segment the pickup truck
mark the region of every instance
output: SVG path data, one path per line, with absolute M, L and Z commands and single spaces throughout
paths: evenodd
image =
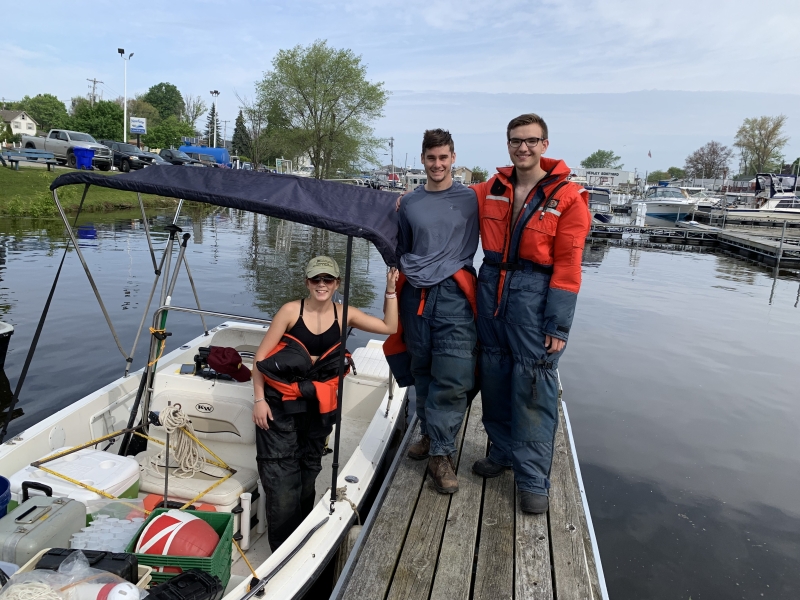
M 77 167 L 77 161 L 73 151 L 75 147 L 85 148 L 94 150 L 93 165 L 104 171 L 110 170 L 112 165 L 112 153 L 109 148 L 99 143 L 90 135 L 84 133 L 66 130 L 60 130 L 53 129 L 44 137 L 23 135 L 21 141 L 25 148 L 42 150 L 53 153 L 56 160 L 73 168 Z

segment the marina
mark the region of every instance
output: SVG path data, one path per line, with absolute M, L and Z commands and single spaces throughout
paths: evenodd
M 425 470 L 426 461 L 415 461 L 404 454 L 412 435 L 407 435 L 369 517 L 359 535 L 331 598 L 338 599 L 413 598 L 443 600 L 451 598 L 489 599 L 502 598 L 563 599 L 608 598 L 600 559 L 565 403 L 561 399 L 560 424 L 556 433 L 549 515 L 525 515 L 515 500 L 515 486 L 510 469 L 498 477 L 485 480 L 471 471 L 471 463 L 487 455 L 488 440 L 480 419 L 482 415 L 480 397 L 475 397 L 457 440 L 457 462 L 460 490 L 450 498 L 433 490 Z M 408 433 L 414 433 L 415 418 Z

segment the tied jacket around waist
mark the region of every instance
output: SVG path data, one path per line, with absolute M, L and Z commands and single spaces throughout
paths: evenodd
M 544 315 L 544 333 L 566 341 L 571 325 L 581 281 L 581 264 L 583 248 L 591 225 L 591 216 L 588 205 L 588 193 L 580 186 L 567 180 L 571 170 L 563 161 L 542 157 L 540 163 L 546 174 L 527 199 L 515 223 L 511 222 L 514 199 L 513 167 L 503 167 L 487 182 L 471 186 L 477 193 L 479 205 L 481 242 L 484 252 L 484 266 L 499 269 L 494 316 L 504 316 L 508 297 L 510 274 L 516 270 L 530 270 L 545 273 L 550 276 Z
M 256 363 L 256 367 L 265 377 L 265 395 L 268 399 L 282 402 L 282 406 L 287 413 L 294 414 L 310 412 L 309 402 L 317 404 L 323 425 L 327 426 L 335 423 L 335 415 L 338 404 L 337 399 L 339 366 L 341 347 L 341 342 L 337 342 L 314 362 L 305 346 L 296 338 L 288 334 L 284 334 L 277 346 L 262 360 Z M 352 362 L 351 354 L 345 348 L 345 375 L 349 373 Z

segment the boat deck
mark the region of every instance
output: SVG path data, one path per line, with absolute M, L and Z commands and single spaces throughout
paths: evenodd
M 470 470 L 474 461 L 487 455 L 488 440 L 481 422 L 482 408 L 479 396 L 473 403 L 457 440 L 456 462 L 460 488 L 452 497 L 435 492 L 426 475 L 427 461 L 410 460 L 404 451 L 416 433 L 408 434 L 342 573 L 332 598 L 365 599 L 418 598 L 422 599 L 499 598 L 571 599 L 606 598 L 601 566 L 596 563 L 592 540 L 591 519 L 585 504 L 564 413 L 561 409 L 551 476 L 552 482 L 549 514 L 531 515 L 520 512 L 512 472 L 485 481 Z

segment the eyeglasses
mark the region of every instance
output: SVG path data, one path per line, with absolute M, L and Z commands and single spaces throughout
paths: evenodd
M 337 278 L 332 276 L 316 276 L 308 279 L 312 284 L 318 284 L 320 283 L 331 284 L 337 280 Z
M 532 149 L 536 147 L 544 138 L 531 137 L 526 139 L 514 138 L 510 138 L 508 141 L 508 145 L 513 148 L 519 148 L 524 142 L 528 149 Z

